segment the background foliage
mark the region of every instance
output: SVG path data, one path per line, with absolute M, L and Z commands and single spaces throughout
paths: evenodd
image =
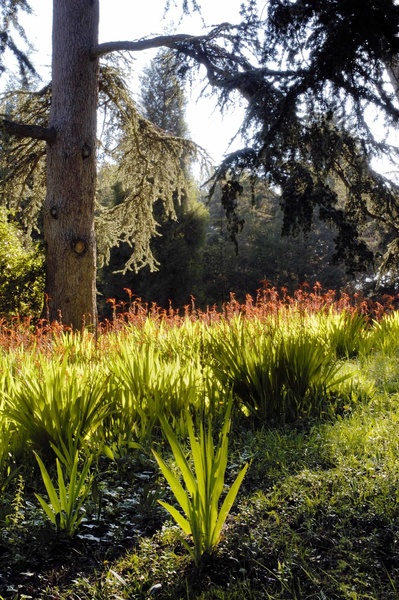
M 38 315 L 41 309 L 43 301 L 44 278 L 43 265 L 43 256 L 38 245 L 25 241 L 15 222 L 9 219 L 6 210 L 0 207 L 0 316 L 19 316 Z

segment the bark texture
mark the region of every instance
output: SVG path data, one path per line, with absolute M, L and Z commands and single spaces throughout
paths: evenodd
M 47 191 L 44 215 L 44 230 L 46 246 L 46 291 L 50 320 L 62 320 L 63 324 L 79 330 L 84 324 L 96 327 L 97 322 L 96 301 L 96 250 L 94 226 L 94 209 L 96 178 L 96 122 L 98 87 L 98 59 L 91 57 L 91 49 L 98 44 L 99 0 L 53 0 L 53 15 L 52 98 L 49 127 L 56 132 L 55 140 L 47 144 Z

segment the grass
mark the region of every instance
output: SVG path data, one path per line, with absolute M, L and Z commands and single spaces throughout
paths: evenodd
M 256 300 L 240 305 L 233 299 L 220 312 L 212 309 L 200 314 L 192 307 L 181 316 L 174 311 L 148 313 L 140 303 L 131 302 L 128 312 L 116 315 L 113 324 L 107 324 L 96 343 L 90 336 L 67 334 L 57 329 L 24 330 L 21 323 L 3 332 L 0 355 L 0 432 L 0 598 L 16 600 L 24 598 L 70 600 L 158 599 L 162 600 L 315 599 L 397 599 L 399 595 L 399 369 L 397 312 L 384 316 L 381 307 L 315 290 L 301 290 L 292 299 L 267 287 Z M 242 341 L 252 366 L 256 356 L 248 339 L 256 340 L 264 330 L 283 332 L 299 327 L 318 342 L 339 372 L 351 377 L 337 384 L 329 411 L 306 410 L 309 401 L 308 368 L 293 369 L 297 356 L 288 361 L 290 381 L 296 375 L 295 418 L 267 420 L 247 409 L 233 389 L 213 376 L 220 367 L 222 340 L 230 340 L 238 319 L 247 324 L 250 335 Z M 151 451 L 154 447 L 163 457 L 170 473 L 179 478 L 179 462 L 190 467 L 197 438 L 180 416 L 180 407 L 188 408 L 197 427 L 203 413 L 211 415 L 217 441 L 227 400 L 232 394 L 236 400 L 229 434 L 228 459 L 223 461 L 224 488 L 219 506 L 246 463 L 250 464 L 214 549 L 195 563 L 186 548 L 182 532 L 160 504 L 178 507 Z M 83 496 L 74 496 L 86 458 L 78 463 L 77 449 L 92 458 Z M 159 425 L 166 420 L 173 423 L 174 442 L 179 438 L 179 461 L 174 457 Z M 97 375 L 91 388 L 75 378 L 91 371 Z M 24 399 L 25 417 L 17 419 L 18 399 L 27 385 Z M 64 449 L 75 450 L 73 463 L 62 459 Z M 230 363 L 236 361 L 233 344 L 228 346 Z M 50 394 L 52 380 L 61 408 Z M 73 519 L 71 528 L 60 526 L 69 516 Z M 35 406 L 34 419 L 28 420 L 29 406 Z M 105 410 L 101 419 L 88 409 Z M 54 453 L 48 453 L 49 444 L 58 449 Z

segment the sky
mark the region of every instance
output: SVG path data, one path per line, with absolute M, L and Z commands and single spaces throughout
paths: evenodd
M 194 14 L 180 21 L 181 11 L 173 7 L 164 15 L 165 0 L 148 0 L 143 5 L 150 7 L 146 9 L 136 0 L 100 0 L 100 42 L 123 40 L 132 40 L 165 33 L 187 33 L 197 35 L 204 32 L 202 19 Z M 239 129 L 244 113 L 244 105 L 232 107 L 222 117 L 215 98 L 198 98 L 205 83 L 198 81 L 189 93 L 186 117 L 191 137 L 196 143 L 207 151 L 215 163 L 220 162 L 226 152 L 236 149 L 239 145 L 239 139 L 228 145 Z M 24 18 L 24 25 L 29 39 L 38 52 L 33 57 L 33 62 L 45 80 L 50 79 L 52 0 L 29 0 L 35 15 Z M 239 21 L 239 10 L 242 0 L 200 0 L 203 20 L 208 27 L 226 21 L 234 23 Z M 143 67 L 150 62 L 156 51 L 135 53 L 135 74 L 139 74 Z M 175 0 L 177 5 L 181 6 L 181 0 Z
M 187 33 L 197 35 L 204 32 L 204 23 L 207 27 L 224 22 L 239 22 L 239 11 L 242 0 L 199 0 L 202 11 L 202 18 L 196 13 L 181 19 L 181 10 L 172 6 L 181 6 L 183 0 L 169 0 L 172 7 L 165 16 L 165 0 L 148 0 L 142 4 L 135 0 L 100 0 L 100 42 L 123 40 L 133 40 L 168 33 Z M 239 137 L 230 144 L 238 130 L 243 119 L 245 103 L 237 104 L 222 115 L 217 105 L 216 98 L 198 98 L 204 86 L 204 82 L 198 81 L 189 93 L 186 116 L 191 138 L 208 152 L 214 164 L 218 164 L 227 152 L 237 149 L 240 145 Z M 24 24 L 28 37 L 38 52 L 32 59 L 45 81 L 50 79 L 52 12 L 52 0 L 30 0 L 30 4 L 35 14 L 24 18 Z M 134 53 L 136 67 L 132 75 L 134 80 L 155 54 L 157 50 Z M 380 171 L 389 173 L 393 166 L 384 162 L 372 165 Z M 259 11 L 263 10 L 267 0 L 258 0 Z M 397 143 L 398 132 L 394 132 L 392 142 Z M 133 91 L 138 90 L 138 86 L 133 86 Z

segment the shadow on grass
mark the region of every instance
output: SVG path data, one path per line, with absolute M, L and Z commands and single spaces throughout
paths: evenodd
M 231 454 L 227 485 L 233 480 L 244 462 L 251 460 L 251 465 L 215 553 L 205 559 L 200 569 L 195 568 L 181 542 L 179 530 L 167 520 L 167 514 L 156 504 L 159 494 L 171 501 L 168 490 L 162 487 L 153 464 L 127 457 L 102 479 L 103 496 L 100 520 L 89 514 L 77 537 L 71 540 L 56 534 L 42 523 L 33 524 L 38 512 L 28 506 L 23 519 L 16 523 L 9 536 L 0 538 L 0 594 L 5 598 L 40 598 L 113 600 L 117 598 L 147 600 L 154 597 L 160 600 L 234 600 L 326 598 L 330 600 L 347 598 L 398 599 L 399 563 L 399 527 L 397 449 L 397 403 L 392 396 L 390 403 L 386 400 L 359 407 L 350 414 L 330 422 L 303 422 L 296 426 L 256 430 L 235 427 L 231 434 Z

